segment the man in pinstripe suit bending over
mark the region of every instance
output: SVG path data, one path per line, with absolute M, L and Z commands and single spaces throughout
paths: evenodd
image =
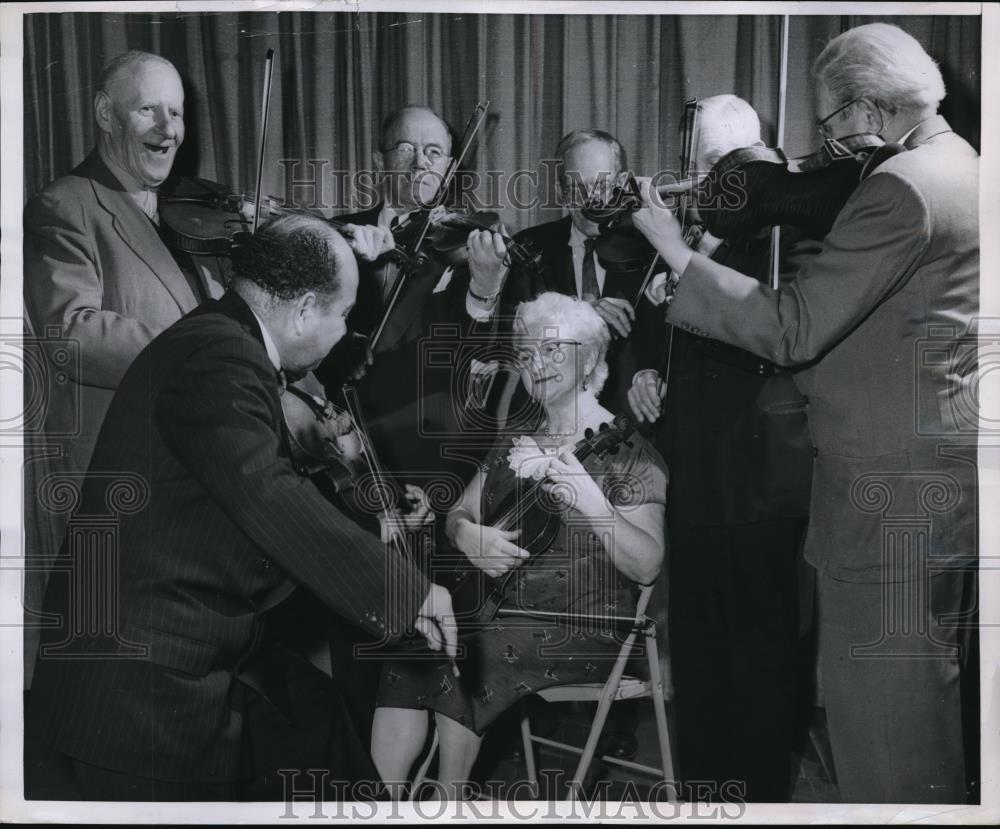
M 234 253 L 234 283 L 227 295 L 200 306 L 155 339 L 128 370 L 109 409 L 89 470 L 76 497 L 70 528 L 46 596 L 46 609 L 60 622 L 44 632 L 26 719 L 26 797 L 46 799 L 155 800 L 238 800 L 246 776 L 245 717 L 249 690 L 237 679 L 264 635 L 261 617 L 301 585 L 333 612 L 388 641 L 415 627 L 433 647 L 454 653 L 455 641 L 450 596 L 334 509 L 309 480 L 294 470 L 279 395 L 284 372 L 304 372 L 315 366 L 343 334 L 357 287 L 357 265 L 349 247 L 331 226 L 309 217 L 288 217 L 266 226 Z

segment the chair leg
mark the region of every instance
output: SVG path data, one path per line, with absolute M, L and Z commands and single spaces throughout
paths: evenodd
M 652 700 L 656 720 L 657 734 L 661 758 L 661 767 L 668 794 L 668 802 L 676 802 L 676 793 L 673 787 L 674 782 L 674 773 L 667 720 L 663 695 L 663 684 L 654 629 L 651 634 L 647 636 L 647 654 L 652 690 Z
M 527 710 L 522 705 L 521 731 L 523 747 L 523 753 L 526 767 L 526 771 L 532 793 L 537 798 L 539 794 L 539 787 L 535 762 L 532 737 L 530 729 L 530 722 Z
M 584 778 L 596 751 L 597 744 L 602 733 L 614 697 L 618 689 L 635 637 L 634 631 L 629 637 L 619 655 L 599 698 L 597 711 L 573 779 L 570 784 L 569 801 L 574 801 L 581 790 Z
M 414 776 L 413 781 L 406 799 L 409 801 L 413 800 L 419 788 L 426 779 L 427 772 L 436 754 L 439 744 L 439 735 L 437 729 L 434 724 L 434 718 L 428 713 L 430 720 L 430 726 L 433 730 L 432 743 L 423 761 Z

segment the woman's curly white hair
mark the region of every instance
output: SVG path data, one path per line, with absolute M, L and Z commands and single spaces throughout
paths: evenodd
M 585 360 L 592 355 L 596 358 L 592 369 L 586 380 L 587 386 L 597 394 L 601 391 L 607 379 L 609 371 L 606 356 L 611 338 L 607 325 L 590 303 L 571 296 L 554 292 L 546 292 L 531 300 L 518 305 L 516 312 L 520 330 L 542 339 L 550 338 L 575 340 L 583 344 Z

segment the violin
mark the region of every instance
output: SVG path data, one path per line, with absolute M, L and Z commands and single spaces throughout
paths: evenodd
M 530 480 L 526 486 L 515 486 L 507 496 L 495 504 L 483 503 L 482 523 L 504 531 L 521 530 L 516 543 L 531 554 L 519 567 L 527 567 L 550 547 L 559 531 L 563 520 L 560 511 L 542 487 L 543 480 Z M 513 569 L 495 580 L 476 568 L 470 571 L 464 566 L 450 588 L 457 617 L 474 625 L 486 624 L 495 619 L 501 606 L 510 596 L 512 581 L 518 568 Z M 573 454 L 581 462 L 592 456 L 600 458 L 616 454 L 622 444 L 630 446 L 629 437 L 636 431 L 633 422 L 626 415 L 617 415 L 611 424 L 602 423 L 597 431 L 587 428 L 584 438 L 574 445 Z
M 719 160 L 696 188 L 696 206 L 709 232 L 720 238 L 728 239 L 754 234 L 767 227 L 786 225 L 797 227 L 805 237 L 820 240 L 826 236 L 848 199 L 863 179 L 879 164 L 904 149 L 901 145 L 887 145 L 878 135 L 860 134 L 838 139 L 827 139 L 819 149 L 805 157 L 788 159 L 782 150 L 763 147 L 751 147 L 734 150 Z
M 466 245 L 470 233 L 477 230 L 500 232 L 500 214 L 490 211 L 473 211 L 440 208 L 436 216 L 432 215 L 429 219 L 430 226 L 426 239 L 435 257 L 451 267 L 467 264 L 468 256 Z M 509 263 L 527 270 L 541 267 L 541 253 L 529 244 L 519 243 L 506 234 L 501 234 L 508 251 Z M 422 223 L 429 218 L 421 211 L 414 211 L 399 223 L 393 231 L 394 240 L 405 249 Z M 426 262 L 427 252 L 422 252 L 418 257 L 423 256 Z
M 313 374 L 309 373 L 302 378 L 286 385 L 281 394 L 281 404 L 288 431 L 293 464 L 299 474 L 307 477 L 322 476 L 328 480 L 336 493 L 345 494 L 358 483 L 368 469 L 363 457 L 364 445 L 349 414 L 325 398 L 322 386 Z
M 721 158 L 705 176 L 683 176 L 678 180 L 652 186 L 660 197 L 685 198 L 696 207 L 698 215 L 708 231 L 718 238 L 731 239 L 755 234 L 765 228 L 784 225 L 797 227 L 806 238 L 823 239 L 847 200 L 862 180 L 880 163 L 903 149 L 900 145 L 887 145 L 878 135 L 861 134 L 839 139 L 827 139 L 819 149 L 804 157 L 789 159 L 780 148 L 750 147 L 733 150 Z M 626 184 L 615 189 L 607 201 L 589 204 L 583 214 L 609 230 L 630 226 L 630 216 L 644 205 L 635 179 L 630 176 Z
M 255 214 L 261 225 L 285 215 L 311 215 L 335 228 L 350 240 L 351 233 L 348 223 L 335 219 L 328 219 L 316 210 L 287 205 L 272 196 L 260 197 L 261 210 L 256 211 L 257 199 L 208 180 L 198 178 L 182 179 L 172 192 L 160 197 L 158 203 L 161 235 L 168 246 L 197 256 L 228 256 L 232 249 L 253 234 L 252 225 Z M 394 250 L 382 255 L 383 261 L 393 260 L 403 266 L 413 265 L 403 245 L 397 244 Z

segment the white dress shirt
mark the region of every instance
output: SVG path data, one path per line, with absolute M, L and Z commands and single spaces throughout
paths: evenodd
M 254 309 L 247 304 L 259 325 L 267 354 L 276 372 L 281 371 L 281 367 L 280 354 L 274 341 L 267 327 L 264 322 Z

